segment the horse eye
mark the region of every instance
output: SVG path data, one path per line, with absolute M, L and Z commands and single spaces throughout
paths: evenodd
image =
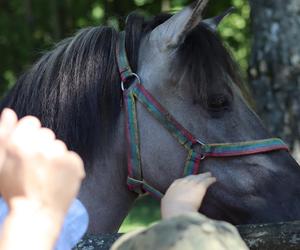
M 230 101 L 228 99 L 226 95 L 221 94 L 210 95 L 207 101 L 207 106 L 209 111 L 215 112 L 225 110 L 223 109 L 228 109 L 230 105 Z

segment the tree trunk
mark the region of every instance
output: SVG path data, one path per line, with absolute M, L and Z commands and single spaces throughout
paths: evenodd
M 249 0 L 252 10 L 252 27 L 253 39 L 252 56 L 250 61 L 249 76 L 250 81 L 256 101 L 257 111 L 267 127 L 274 135 L 282 138 L 290 145 L 291 149 L 297 149 L 298 142 L 300 138 L 300 0 Z
M 170 11 L 171 7 L 171 5 L 170 0 L 162 0 L 162 12 L 165 12 Z

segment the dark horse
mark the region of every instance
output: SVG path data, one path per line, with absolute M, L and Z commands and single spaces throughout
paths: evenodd
M 51 51 L 47 53 L 27 72 L 21 76 L 14 87 L 3 100 L 0 108 L 10 107 L 17 111 L 19 116 L 32 115 L 39 117 L 44 125 L 54 130 L 58 137 L 66 142 L 70 149 L 75 150 L 83 157 L 87 172 L 87 177 L 83 184 L 79 197 L 86 206 L 90 215 L 90 232 L 112 232 L 117 230 L 137 196 L 126 188 L 127 170 L 123 112 L 121 82 L 116 59 L 116 46 L 118 39 L 118 31 L 109 27 L 94 27 L 81 30 L 77 35 L 61 42 Z M 206 142 L 235 142 L 269 138 L 270 136 L 256 115 L 247 104 L 240 91 L 241 84 L 235 64 L 217 36 L 201 19 L 201 8 L 196 10 L 193 4 L 176 15 L 161 15 L 147 21 L 135 14 L 129 16 L 126 26 L 126 47 L 131 67 L 140 77 L 143 84 L 181 124 L 199 138 Z M 300 168 L 287 151 L 277 151 L 250 156 L 206 159 L 201 164 L 200 172 L 211 171 L 218 181 L 208 192 L 201 211 L 209 217 L 228 221 L 235 224 L 282 221 L 300 219 Z M 141 155 L 145 179 L 163 193 L 174 179 L 181 177 L 186 152 L 160 124 L 138 103 L 137 109 L 141 143 Z

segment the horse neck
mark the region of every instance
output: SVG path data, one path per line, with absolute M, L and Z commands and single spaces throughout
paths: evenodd
M 84 203 L 87 208 L 90 218 L 89 233 L 112 233 L 118 230 L 122 222 L 128 213 L 137 195 L 127 189 L 126 182 L 127 174 L 126 151 L 123 124 L 123 118 L 120 117 L 115 136 L 112 139 L 113 143 L 111 143 L 110 150 L 96 160 L 93 166 L 86 166 L 88 167 L 92 167 L 92 171 L 87 171 L 87 176 L 83 183 L 79 196 L 80 200 Z

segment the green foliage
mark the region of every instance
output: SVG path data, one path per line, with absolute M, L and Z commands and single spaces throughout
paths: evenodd
M 126 0 L 119 1 L 115 0 L 53 0 L 49 1 L 41 0 L 2 0 L 0 3 L 0 54 L 1 58 L 0 65 L 0 95 L 7 89 L 13 85 L 19 75 L 37 59 L 43 51 L 51 48 L 53 44 L 66 37 L 71 35 L 81 28 L 88 26 L 93 26 L 104 24 L 122 28 L 126 15 L 130 12 L 137 9 L 141 11 L 146 15 L 154 15 L 164 10 L 168 10 L 172 12 L 178 11 L 184 6 L 192 2 L 192 0 Z M 207 13 L 207 16 L 215 15 L 233 4 L 238 10 L 223 22 L 220 28 L 220 33 L 224 40 L 232 49 L 234 56 L 237 58 L 244 71 L 247 67 L 247 60 L 249 53 L 249 32 L 248 28 L 249 18 L 249 6 L 246 0 L 227 0 L 221 1 L 211 0 Z
M 248 67 L 248 60 L 250 53 L 250 32 L 249 28 L 250 16 L 250 7 L 247 0 L 232 0 L 232 4 L 236 9 L 236 11 L 223 21 L 220 27 L 220 34 L 224 41 L 228 44 L 232 51 L 234 56 L 242 68 L 244 75 Z
M 119 232 L 124 233 L 137 229 L 145 227 L 159 220 L 160 220 L 160 216 L 159 201 L 149 196 L 143 196 L 142 198 L 138 199 L 135 203 L 133 208 L 128 216 L 127 216 L 120 229 Z

